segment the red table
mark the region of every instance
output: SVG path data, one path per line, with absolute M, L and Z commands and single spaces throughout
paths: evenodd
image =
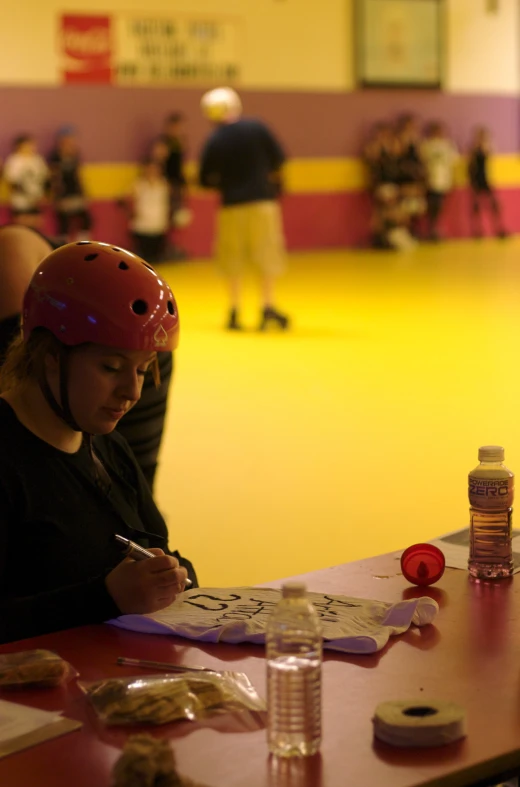
M 369 656 L 326 655 L 323 670 L 324 692 L 324 733 L 321 754 L 308 760 L 278 761 L 268 758 L 265 731 L 230 733 L 192 727 L 187 723 L 160 728 L 159 734 L 171 737 L 180 772 L 212 787 L 454 787 L 493 782 L 493 777 L 520 769 L 520 586 L 515 579 L 482 584 L 469 579 L 467 572 L 448 569 L 436 587 L 422 590 L 409 586 L 400 574 L 397 555 L 391 554 L 312 573 L 302 577 L 310 590 L 392 601 L 427 594 L 439 601 L 440 612 L 436 623 L 392 639 L 381 653 Z M 81 730 L 0 760 L 0 785 L 7 787 L 110 787 L 110 772 L 130 729 L 99 727 L 74 682 L 64 688 L 10 694 L 3 697 L 49 710 L 63 709 L 65 715 L 85 722 Z M 3 646 L 0 653 L 38 647 L 53 649 L 76 666 L 84 680 L 135 674 L 135 669 L 115 666 L 119 655 L 245 671 L 263 697 L 265 682 L 264 650 L 261 646 L 197 645 L 175 637 L 140 635 L 101 625 L 75 629 Z M 401 750 L 373 741 L 371 717 L 379 701 L 419 698 L 448 698 L 467 708 L 469 737 L 454 744 L 431 750 Z

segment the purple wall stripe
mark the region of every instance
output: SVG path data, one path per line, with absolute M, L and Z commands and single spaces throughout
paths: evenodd
M 486 124 L 491 128 L 497 153 L 512 153 L 520 147 L 519 101 L 516 96 L 457 95 L 434 91 L 408 90 L 368 90 L 346 93 L 266 92 L 241 91 L 246 113 L 263 118 L 272 126 L 284 144 L 289 155 L 301 157 L 337 157 L 357 155 L 367 131 L 375 121 L 409 111 L 416 113 L 421 121 L 440 119 L 446 121 L 460 150 L 466 149 L 471 130 L 475 125 Z M 0 104 L 2 108 L 2 121 L 0 129 L 0 156 L 5 157 L 15 134 L 28 131 L 36 134 L 43 154 L 50 150 L 55 130 L 64 123 L 76 125 L 80 131 L 85 160 L 110 162 L 133 161 L 144 155 L 147 143 L 161 128 L 164 117 L 171 111 L 180 110 L 187 115 L 191 157 L 196 157 L 210 128 L 199 112 L 199 101 L 203 90 L 180 89 L 115 88 L 103 86 L 69 86 L 52 88 L 0 87 Z

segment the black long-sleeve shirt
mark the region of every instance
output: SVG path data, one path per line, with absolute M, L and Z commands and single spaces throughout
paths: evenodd
M 10 405 L 0 398 L 0 643 L 33 636 L 70 627 L 100 622 L 121 614 L 105 587 L 105 576 L 123 559 L 114 537 L 118 532 L 145 547 L 159 547 L 178 558 L 196 586 L 197 581 L 193 566 L 176 552 L 169 552 L 166 525 L 152 498 L 145 480 L 125 440 L 117 433 L 94 437 L 94 448 L 110 476 L 113 485 L 107 495 L 96 485 L 93 462 L 85 443 L 74 455 L 60 451 L 37 437 L 20 423 Z
M 270 130 L 262 122 L 252 119 L 242 119 L 232 123 L 218 126 L 207 142 L 202 152 L 199 177 L 201 185 L 208 188 L 215 188 L 220 192 L 223 205 L 234 205 L 265 200 L 272 200 L 277 196 L 278 186 L 272 176 L 279 170 L 285 160 L 285 155 L 279 143 Z
M 185 147 L 183 139 L 165 134 L 161 138 L 168 147 L 168 155 L 165 161 L 164 168 L 164 173 L 169 183 L 175 188 L 185 187 L 186 183 L 184 172 Z

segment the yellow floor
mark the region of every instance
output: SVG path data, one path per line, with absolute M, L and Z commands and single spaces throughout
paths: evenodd
M 410 545 L 467 524 L 467 472 L 475 465 L 479 444 L 503 443 L 509 467 L 520 472 L 520 238 L 506 241 L 451 242 L 405 254 L 345 251 L 292 255 L 289 275 L 280 284 L 279 303 L 293 315 L 294 328 L 288 335 L 230 334 L 221 330 L 226 306 L 221 284 L 208 262 L 164 266 L 180 305 L 182 332 L 156 496 L 168 520 L 172 543 L 195 562 L 202 584 L 258 583 Z M 244 318 L 252 328 L 258 319 L 253 281 L 247 288 Z

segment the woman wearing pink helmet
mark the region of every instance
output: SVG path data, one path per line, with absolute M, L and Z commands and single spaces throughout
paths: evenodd
M 33 276 L 23 303 L 23 337 L 11 347 L 0 373 L 0 559 L 0 643 L 86 623 L 99 622 L 124 613 L 146 613 L 166 607 L 183 590 L 187 575 L 196 585 L 196 577 L 191 563 L 168 550 L 166 525 L 154 503 L 145 480 L 126 442 L 114 430 L 120 418 L 138 401 L 146 371 L 157 374 L 157 353 L 177 347 L 179 324 L 175 300 L 168 285 L 140 258 L 115 246 L 87 241 L 63 246 L 46 257 Z M 114 537 L 118 533 L 155 552 L 156 557 L 139 562 L 123 558 Z

